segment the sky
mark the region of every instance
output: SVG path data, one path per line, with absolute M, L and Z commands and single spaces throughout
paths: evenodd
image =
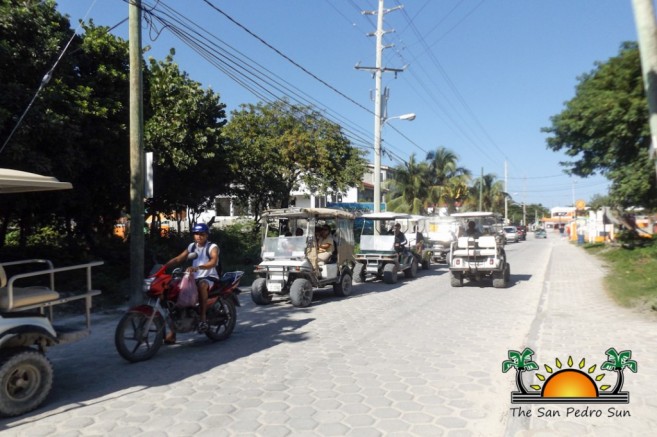
M 388 31 L 384 38 L 383 67 L 404 71 L 383 74 L 383 84 L 389 91 L 386 122 L 382 130 L 383 165 L 398 166 L 414 155 L 416 162 L 425 160 L 428 152 L 444 147 L 459 156 L 459 165 L 470 170 L 474 176 L 491 173 L 505 182 L 514 202 L 549 206 L 571 206 L 579 198 L 587 202 L 596 194 L 606 195 L 609 184 L 602 176 L 579 178 L 566 175 L 558 162 L 570 159 L 563 154 L 546 149 L 546 134 L 541 132 L 574 96 L 578 78 L 618 53 L 622 42 L 637 40 L 631 0 L 407 0 L 385 0 L 384 29 Z M 190 78 L 218 92 L 229 113 L 247 103 L 269 102 L 284 97 L 297 104 L 313 105 L 330 119 L 342 125 L 354 145 L 366 151 L 366 158 L 374 162 L 374 78 L 370 71 L 354 67 L 375 67 L 375 37 L 366 35 L 376 30 L 376 16 L 360 12 L 377 10 L 378 0 L 141 0 L 156 18 L 143 21 L 143 45 L 151 47 L 145 56 L 161 60 L 174 48 L 175 61 Z M 80 19 L 112 27 L 128 17 L 128 4 L 123 0 L 58 0 L 58 10 L 69 17 L 74 28 Z M 118 36 L 128 39 L 128 20 L 111 31 Z M 413 122 L 396 118 L 409 112 L 417 115 Z M 204 49 L 195 51 L 189 41 L 195 38 Z

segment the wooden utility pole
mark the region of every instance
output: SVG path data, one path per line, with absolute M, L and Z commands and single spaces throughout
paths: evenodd
M 644 84 L 648 102 L 649 110 L 649 121 L 651 136 L 650 156 L 657 159 L 657 26 L 655 20 L 655 12 L 652 0 L 633 0 L 632 2 L 637 30 L 641 61 Z M 655 174 L 657 178 L 657 163 L 656 161 Z
M 129 76 L 130 96 L 129 110 L 130 114 L 130 250 L 130 298 L 132 305 L 141 301 L 144 275 L 144 254 L 145 250 L 144 223 L 144 162 L 143 129 L 142 56 L 141 27 L 141 0 L 130 0 L 129 5 L 129 58 L 130 72 Z

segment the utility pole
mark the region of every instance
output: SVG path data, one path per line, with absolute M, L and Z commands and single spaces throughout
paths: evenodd
M 509 198 L 508 189 L 508 181 L 507 166 L 507 162 L 505 159 L 504 164 L 504 181 L 505 185 L 504 190 L 505 190 L 504 205 L 504 225 L 508 224 L 508 196 Z
M 129 5 L 129 89 L 130 99 L 129 105 L 130 119 L 130 212 L 130 299 L 132 304 L 138 303 L 141 299 L 144 274 L 144 249 L 145 245 L 144 228 L 144 158 L 143 135 L 142 51 L 141 30 L 141 0 L 130 0 Z
M 403 7 L 402 5 L 388 9 L 384 9 L 384 0 L 378 0 L 378 11 L 363 11 L 362 15 L 377 15 L 377 31 L 367 35 L 376 37 L 376 67 L 361 67 L 357 64 L 355 68 L 369 71 L 374 73 L 375 83 L 375 99 L 374 142 L 374 199 L 373 212 L 380 212 L 381 192 L 381 132 L 384 121 L 382 107 L 382 73 L 386 71 L 391 71 L 396 74 L 404 69 L 394 69 L 382 67 L 382 53 L 383 49 L 392 47 L 393 45 L 383 46 L 383 35 L 392 31 L 383 31 L 383 16 L 388 13 Z
M 482 166 L 481 170 L 481 174 L 479 186 L 479 205 L 478 210 L 481 211 L 482 211 L 483 207 L 483 174 L 484 170 Z
M 649 123 L 651 134 L 650 157 L 657 158 L 657 25 L 655 21 L 655 12 L 652 0 L 632 0 L 638 37 L 644 85 L 649 107 Z M 657 161 L 655 167 L 655 173 L 657 178 Z

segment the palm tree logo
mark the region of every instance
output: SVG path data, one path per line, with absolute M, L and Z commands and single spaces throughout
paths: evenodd
M 617 380 L 612 390 L 610 385 L 606 384 L 598 385 L 605 377 L 605 373 L 594 376 L 597 366 L 593 365 L 587 368 L 583 358 L 576 364 L 570 355 L 566 361 L 567 368 L 559 358 L 555 359 L 554 367 L 547 364 L 543 365 L 548 377 L 540 373 L 534 374 L 540 383 L 530 385 L 528 390 L 524 385 L 523 372 L 539 370 L 539 366 L 531 359 L 534 353 L 530 348 L 525 348 L 522 353 L 514 350 L 508 350 L 508 360 L 503 361 L 501 370 L 505 373 L 513 367 L 516 371 L 516 381 L 517 391 L 511 393 L 511 403 L 629 403 L 629 393 L 621 391 L 624 381 L 624 369 L 629 368 L 632 372 L 637 373 L 637 362 L 631 359 L 631 351 L 626 350 L 619 353 L 615 348 L 610 348 L 605 352 L 608 358 L 599 368 L 603 370 L 616 373 Z
M 609 359 L 601 365 L 601 369 L 609 371 L 615 371 L 617 374 L 617 381 L 612 391 L 613 394 L 619 394 L 624 382 L 624 376 L 623 372 L 625 368 L 629 368 L 633 373 L 637 373 L 637 362 L 633 360 L 630 360 L 632 352 L 628 350 L 618 353 L 615 348 L 610 348 L 605 352 Z
M 507 351 L 509 360 L 505 360 L 502 364 L 502 371 L 505 373 L 512 368 L 516 368 L 516 384 L 519 393 L 526 394 L 528 393 L 524 385 L 522 376 L 523 372 L 528 371 L 537 370 L 539 367 L 531 358 L 534 353 L 534 351 L 527 347 L 523 351 L 522 353 L 512 350 Z

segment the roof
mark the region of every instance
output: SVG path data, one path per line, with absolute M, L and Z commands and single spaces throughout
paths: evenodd
M 380 212 L 376 213 L 370 213 L 362 214 L 360 217 L 365 219 L 380 220 L 408 219 L 410 219 L 413 217 L 410 215 L 405 213 L 391 212 Z
M 27 192 L 46 191 L 68 189 L 72 189 L 72 184 L 68 182 L 61 182 L 55 178 L 27 172 L 9 169 L 0 168 L 0 193 L 16 193 Z
M 354 219 L 354 215 L 351 213 L 343 210 L 328 208 L 299 208 L 293 207 L 291 208 L 284 208 L 267 210 L 261 215 L 265 218 L 270 217 L 279 217 L 283 218 L 296 217 L 306 217 L 310 216 L 318 218 L 337 218 Z
M 455 213 L 450 215 L 450 217 L 463 218 L 485 217 L 490 217 L 494 216 L 494 213 L 490 212 L 485 212 L 473 211 L 471 212 Z

